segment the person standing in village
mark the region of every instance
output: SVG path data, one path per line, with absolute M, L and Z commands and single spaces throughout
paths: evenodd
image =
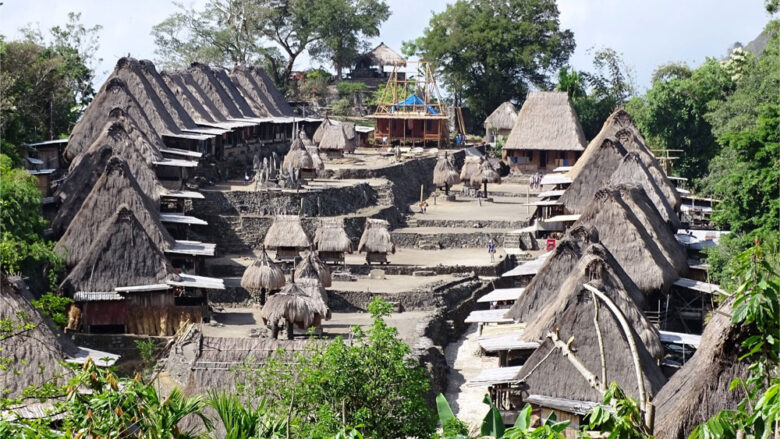
M 495 259 L 496 247 L 495 241 L 491 238 L 488 244 L 488 251 L 490 258 L 490 262 L 494 262 Z

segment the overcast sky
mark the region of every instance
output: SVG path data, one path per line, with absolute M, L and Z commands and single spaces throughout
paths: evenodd
M 562 27 L 573 30 L 577 47 L 569 63 L 578 70 L 590 70 L 592 57 L 589 53 L 590 48 L 610 47 L 622 53 L 627 64 L 634 70 L 636 82 L 641 90 L 648 87 L 653 70 L 661 63 L 681 61 L 695 67 L 708 56 L 722 57 L 735 41 L 746 44 L 758 35 L 770 18 L 764 10 L 764 0 L 558 0 Z M 37 24 L 43 29 L 66 22 L 68 11 L 82 12 L 82 23 L 87 25 L 102 24 L 99 55 L 103 60 L 98 69 L 97 79 L 101 84 L 119 57 L 129 54 L 138 58 L 154 59 L 154 45 L 150 32 L 153 25 L 159 23 L 176 9 L 172 2 L 165 0 L 65 0 L 3 0 L 0 9 L 0 32 L 11 40 L 19 35 L 17 29 L 29 23 Z M 387 0 L 393 14 L 382 27 L 380 36 L 373 43 L 384 42 L 400 53 L 401 42 L 420 36 L 432 13 L 442 11 L 450 0 Z M 295 69 L 309 68 L 309 58 L 303 57 L 296 64 Z M 206 0 L 184 0 L 185 4 L 202 5 Z

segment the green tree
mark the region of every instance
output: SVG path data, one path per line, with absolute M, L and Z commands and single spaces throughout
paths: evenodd
M 551 87 L 550 77 L 564 65 L 574 50 L 575 44 L 572 31 L 560 29 L 558 8 L 554 0 L 517 0 L 501 1 L 495 0 L 473 1 L 459 0 L 432 17 L 422 36 L 411 42 L 405 42 L 404 52 L 418 55 L 434 64 L 447 88 L 454 94 L 456 106 L 463 100 L 475 119 L 481 121 L 502 102 L 509 100 L 523 101 L 531 85 L 544 90 Z

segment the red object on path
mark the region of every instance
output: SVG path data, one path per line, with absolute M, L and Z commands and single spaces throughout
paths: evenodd
M 546 242 L 546 251 L 551 251 L 555 249 L 556 244 L 556 240 L 554 239 L 547 239 Z

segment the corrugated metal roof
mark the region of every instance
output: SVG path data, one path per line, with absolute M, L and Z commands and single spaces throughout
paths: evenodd
M 504 316 L 509 309 L 495 309 L 493 310 L 477 310 L 471 312 L 464 322 L 467 323 L 510 323 L 514 321 L 510 318 L 505 318 Z
M 477 341 L 481 348 L 487 352 L 493 352 L 509 350 L 532 350 L 539 347 L 539 343 L 535 342 L 527 342 L 522 340 L 522 330 L 519 331 L 482 337 Z
M 483 370 L 479 375 L 468 382 L 468 386 L 479 386 L 499 384 L 519 382 L 519 378 L 517 376 L 523 366 L 513 366 L 511 367 L 505 367 Z
M 105 301 L 116 301 L 125 300 L 125 298 L 115 292 L 75 292 L 73 299 L 76 302 Z
M 517 300 L 526 288 L 505 288 L 503 289 L 496 289 L 489 293 L 481 297 L 476 301 L 479 303 L 498 301 Z

